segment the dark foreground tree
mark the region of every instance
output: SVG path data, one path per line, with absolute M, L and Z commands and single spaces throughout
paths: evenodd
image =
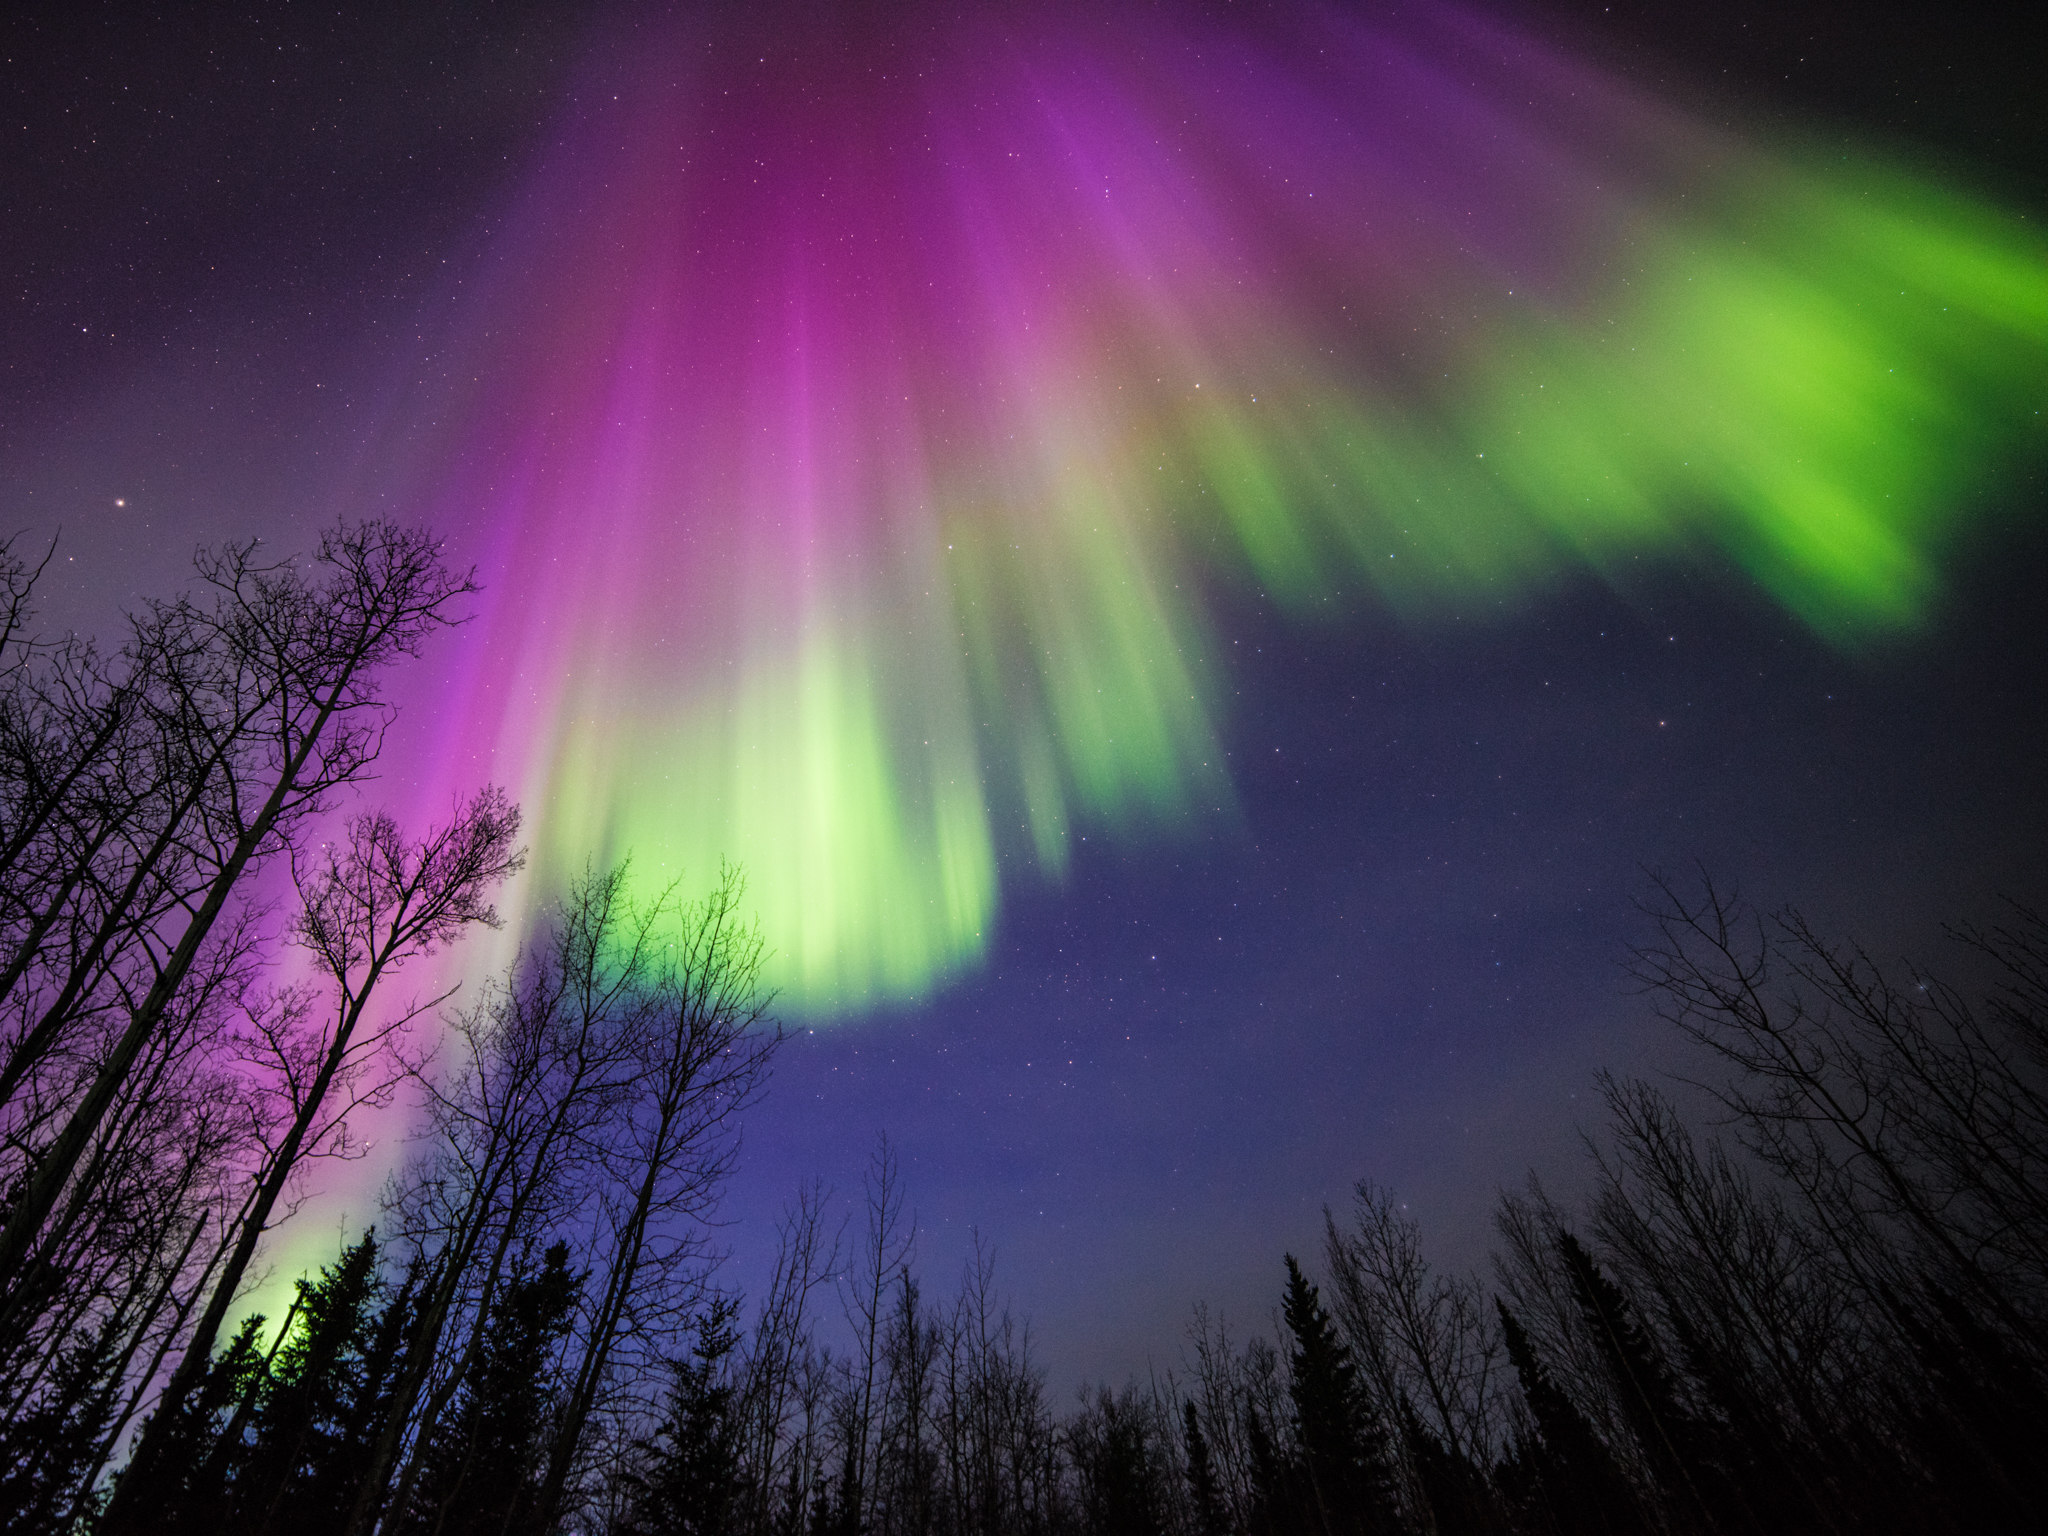
M 672 1365 L 673 1377 L 659 1426 L 639 1447 L 638 1464 L 627 1474 L 628 1502 L 616 1530 L 619 1536 L 721 1536 L 735 1528 L 741 1501 L 740 1425 L 732 1366 L 739 1335 L 733 1327 L 738 1304 L 721 1296 L 695 1319 L 694 1352 Z
M 1090 1536 L 1129 1532 L 1133 1536 L 1163 1536 L 1170 1508 L 1166 1462 L 1157 1400 L 1130 1387 L 1115 1395 L 1102 1386 L 1092 1394 L 1084 1394 L 1081 1409 L 1068 1424 L 1067 1435 L 1077 1481 L 1076 1511 L 1080 1530 Z
M 523 862 L 515 847 L 519 814 L 497 789 L 486 788 L 442 827 L 414 844 L 382 813 L 356 817 L 303 886 L 304 907 L 295 932 L 332 989 L 333 1017 L 318 1030 L 271 1030 L 264 1037 L 281 1066 L 290 1116 L 262 1168 L 234 1244 L 160 1401 L 157 1416 L 143 1435 L 101 1524 L 108 1531 L 124 1530 L 139 1515 L 146 1520 L 165 1430 L 207 1369 L 218 1334 L 277 1207 L 307 1154 L 344 1128 L 346 1114 L 364 1101 L 360 1093 L 337 1107 L 329 1102 L 375 1052 L 420 1013 L 445 997 L 403 1008 L 374 1031 L 364 1029 L 379 982 L 414 958 L 429 955 L 472 924 L 497 925 L 489 893 Z
M 545 1525 L 565 1506 L 593 1413 L 619 1397 L 627 1379 L 646 1380 L 690 1318 L 708 1264 L 703 1235 L 737 1151 L 738 1115 L 760 1091 L 781 1032 L 765 1024 L 770 998 L 760 984 L 764 941 L 742 913 L 743 880 L 728 866 L 715 887 L 697 903 L 679 904 L 670 890 L 654 904 L 663 946 L 629 1018 L 626 1093 L 612 1116 L 596 1162 L 592 1300 L 576 1336 L 577 1362 L 553 1431 L 538 1512 Z
M 1387 1431 L 1375 1421 L 1356 1363 L 1314 1287 L 1291 1254 L 1285 1257 L 1288 1280 L 1282 1315 L 1292 1339 L 1290 1390 L 1301 1477 L 1305 1486 L 1304 1510 L 1316 1529 L 1334 1536 L 1387 1532 L 1397 1529 L 1387 1457 Z
M 1227 1536 L 1229 1523 L 1207 1439 L 1201 1430 L 1197 1406 L 1192 1400 L 1183 1404 L 1183 1436 L 1186 1473 L 1194 1512 L 1196 1536 Z
M 2038 1365 L 2048 1363 L 2048 919 L 2021 907 L 1990 932 L 1968 927 L 1951 934 L 1987 977 L 1979 1005 L 1937 978 L 1916 973 L 1895 981 L 1859 947 L 1831 944 L 1791 909 L 1767 920 L 1709 883 L 1691 903 L 1667 885 L 1654 915 L 1660 939 L 1637 953 L 1635 973 L 1676 1029 L 1705 1048 L 1724 1071 L 1713 1087 L 1750 1149 L 1792 1189 L 1870 1295 L 1886 1284 L 1903 1291 L 1925 1276 L 1988 1318 Z
M 384 1510 L 386 1525 L 405 1516 L 429 1446 L 487 1344 L 489 1320 L 519 1255 L 572 1221 L 593 1186 L 608 1124 L 631 1091 L 631 1027 L 661 946 L 654 915 L 629 910 L 623 867 L 576 882 L 504 980 L 487 984 L 479 1000 L 450 1022 L 451 1061 L 445 1075 L 419 1071 L 432 1131 L 425 1153 L 387 1199 L 387 1220 L 418 1253 L 425 1278 L 402 1372 L 348 1525 L 350 1533 L 367 1533 Z
M 1593 1536 L 1630 1536 L 1650 1530 L 1634 1491 L 1612 1453 L 1578 1407 L 1548 1374 L 1517 1317 L 1497 1300 L 1498 1315 L 1506 1348 L 1517 1374 L 1530 1420 L 1529 1428 L 1518 1434 L 1497 1475 L 1505 1495 L 1527 1527 Z
M 358 778 L 377 754 L 387 711 L 377 687 L 382 668 L 458 617 L 454 605 L 476 585 L 447 571 L 432 535 L 387 524 L 365 523 L 332 529 L 307 564 L 263 561 L 254 541 L 199 555 L 196 564 L 210 596 L 154 605 L 137 620 L 126 671 L 107 691 L 105 710 L 146 721 L 163 761 L 160 802 L 146 807 L 127 840 L 146 839 L 147 849 L 105 907 L 96 932 L 48 1010 L 16 1042 L 14 1055 L 32 1064 L 47 1052 L 95 978 L 108 947 L 143 919 L 143 975 L 130 977 L 126 1017 L 56 1133 L 38 1147 L 0 1230 L 0 1308 L 30 1287 L 39 1241 L 129 1075 L 164 1023 L 238 885 L 267 854 L 290 844 L 298 827 L 327 806 L 332 791 Z M 177 872 L 175 905 L 162 888 L 165 870 Z M 9 1064 L 17 1082 L 29 1069 Z
M 298 1283 L 293 1304 L 273 1342 L 264 1347 L 264 1318 L 250 1318 L 173 1415 L 160 1410 L 152 1425 L 165 1449 L 150 1507 L 149 1530 L 245 1534 L 285 1530 L 325 1536 L 337 1529 L 336 1499 L 352 1489 L 363 1472 L 363 1428 L 375 1418 L 390 1380 L 394 1352 L 409 1302 L 409 1286 L 386 1283 L 374 1234 L 367 1234 L 315 1277 Z
M 568 1244 L 556 1243 L 535 1263 L 523 1257 L 494 1303 L 477 1356 L 452 1409 L 423 1450 L 420 1490 L 397 1530 L 455 1536 L 538 1533 L 549 1527 L 541 1508 L 541 1484 L 548 1427 L 558 1408 L 563 1347 L 574 1325 L 573 1311 L 585 1278 L 570 1269 Z

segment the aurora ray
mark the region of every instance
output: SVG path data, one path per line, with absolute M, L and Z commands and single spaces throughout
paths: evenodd
M 482 751 L 529 808 L 543 877 L 629 849 L 647 878 L 739 860 L 774 946 L 785 1003 L 816 1016 L 922 993 L 981 954 L 1008 870 L 1060 873 L 1078 828 L 1156 836 L 1195 807 L 1225 806 L 1220 673 L 1204 593 L 1248 583 L 1307 622 L 1384 604 L 1419 626 L 1479 602 L 1512 604 L 1588 567 L 1623 585 L 1640 562 L 1716 548 L 1814 629 L 1847 647 L 1928 616 L 1975 477 L 2032 431 L 2048 368 L 2048 261 L 2025 224 L 1873 157 L 1747 138 L 1655 100 L 1509 27 L 1446 7 L 1395 24 L 1301 6 L 1267 23 L 1048 7 L 977 15 L 903 6 L 886 25 L 806 12 L 635 33 L 629 77 L 590 75 L 438 352 L 447 383 L 393 396 L 392 419 L 441 423 L 398 469 L 407 499 L 446 526 L 484 528 L 482 632 L 422 707 L 440 740 L 440 796 L 475 779 Z

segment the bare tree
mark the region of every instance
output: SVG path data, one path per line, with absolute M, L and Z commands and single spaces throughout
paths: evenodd
M 1225 1318 L 1210 1313 L 1205 1303 L 1195 1308 L 1186 1329 L 1189 1353 L 1186 1357 L 1191 1381 L 1189 1405 L 1196 1410 L 1198 1426 L 1212 1460 L 1220 1495 L 1233 1530 L 1251 1530 L 1255 1497 L 1255 1469 L 1247 1432 L 1247 1407 L 1261 1412 L 1266 1423 L 1278 1420 L 1284 1393 L 1277 1380 L 1277 1357 L 1269 1344 L 1261 1350 L 1237 1348 Z
M 774 1522 L 778 1504 L 792 1500 L 799 1514 L 808 1507 L 815 1456 L 816 1394 L 805 1391 L 818 1352 L 812 1336 L 811 1296 L 834 1278 L 840 1267 L 839 1243 L 827 1243 L 824 1227 L 825 1189 L 814 1182 L 802 1188 L 778 1224 L 776 1258 L 740 1368 L 741 1388 L 737 1410 L 748 1528 L 764 1536 Z
M 17 1326 L 0 1356 L 0 1416 L 22 1430 L 5 1438 L 12 1465 L 0 1469 L 0 1518 L 38 1524 L 91 1485 L 187 1318 L 214 1265 L 238 1199 L 235 1171 L 248 1165 L 260 1142 L 222 1045 L 247 980 L 259 937 L 247 923 L 218 931 L 112 1106 L 46 1235 L 45 1260 L 20 1298 Z M 30 1484 L 40 1489 L 36 1508 L 18 1507 L 14 1495 Z M 52 1067 L 40 1080 L 40 1091 L 60 1093 L 64 1080 Z
M 1602 1441 L 1640 1482 L 1649 1480 L 1649 1469 L 1643 1465 L 1610 1380 L 1602 1351 L 1591 1331 L 1557 1255 L 1560 1235 L 1568 1229 L 1564 1215 L 1532 1172 L 1523 1193 L 1503 1192 L 1494 1217 L 1502 1245 L 1494 1251 L 1493 1262 L 1498 1294 L 1523 1326 L 1546 1368 Z
M 1064 1456 L 1059 1428 L 1045 1395 L 1043 1372 L 1032 1359 L 1030 1327 L 1015 1316 L 995 1289 L 993 1250 L 977 1235 L 942 1337 L 937 1410 L 953 1527 L 984 1532 L 1048 1529 L 1061 1511 Z
M 408 1518 L 413 1494 L 444 1417 L 480 1355 L 493 1306 L 515 1257 L 558 1223 L 568 1223 L 574 1205 L 599 1175 L 608 1126 L 630 1091 L 636 1056 L 630 1026 L 661 958 L 660 911 L 631 909 L 624 866 L 580 879 L 505 981 L 490 986 L 476 1005 L 453 1021 L 456 1069 L 444 1083 L 422 1066 L 413 1074 L 426 1094 L 432 1132 L 429 1153 L 386 1202 L 395 1230 L 417 1248 L 429 1277 L 408 1345 L 407 1360 L 349 1527 L 367 1531 L 382 1507 L 384 1529 L 396 1529 Z M 396 1493 L 386 1502 L 388 1482 L 409 1442 Z
M 899 1271 L 883 1346 L 886 1388 L 876 1443 L 875 1471 L 871 1480 L 887 1516 L 887 1529 L 902 1536 L 930 1536 L 939 1518 L 937 1451 L 933 1441 L 937 1362 L 944 1335 L 943 1322 L 922 1301 L 920 1287 L 906 1264 Z
M 488 893 L 524 861 L 515 849 L 519 812 L 495 788 L 485 788 L 444 826 L 411 843 L 382 812 L 353 817 L 342 840 L 301 883 L 304 906 L 295 931 L 332 990 L 333 1015 L 309 1041 L 297 1027 L 307 998 L 294 996 L 266 1037 L 288 1083 L 291 1118 L 266 1162 L 231 1252 L 104 1518 L 105 1528 L 117 1531 L 149 1490 L 155 1459 L 188 1394 L 208 1367 L 217 1335 L 271 1219 L 305 1154 L 343 1131 L 347 1111 L 363 1102 L 360 1094 L 337 1108 L 328 1097 L 408 1023 L 446 998 L 413 1003 L 374 1031 L 361 1032 L 378 983 L 412 959 L 429 955 L 470 925 L 498 925 Z
M 301 823 L 324 808 L 332 791 L 360 776 L 377 753 L 388 712 L 375 686 L 383 666 L 453 620 L 452 606 L 475 582 L 448 572 L 430 535 L 381 523 L 340 526 L 324 535 L 307 571 L 292 561 L 265 563 L 253 542 L 201 554 L 195 563 L 210 596 L 155 604 L 134 621 L 126 674 L 105 688 L 83 684 L 89 714 L 102 722 L 79 736 L 88 743 L 124 735 L 109 722 L 138 722 L 138 752 L 154 759 L 151 771 L 116 789 L 126 798 L 79 832 L 89 850 L 121 849 L 112 869 L 99 872 L 89 856 L 52 875 L 59 889 L 94 897 L 83 905 L 64 905 L 79 939 L 53 997 L 15 1041 L 6 1072 L 14 1085 L 51 1051 L 117 954 L 131 961 L 116 1010 L 119 1023 L 59 1129 L 33 1147 L 0 1235 L 0 1302 L 12 1320 L 50 1221 L 121 1089 L 160 1029 L 242 878 L 267 855 L 291 844 Z
M 700 901 L 681 906 L 667 893 L 654 906 L 665 921 L 658 970 L 629 1013 L 631 1095 L 617 1110 L 600 1164 L 604 1172 L 593 1229 L 597 1281 L 580 1333 L 581 1358 L 557 1424 L 538 1505 L 540 1523 L 551 1523 L 569 1488 L 590 1418 L 616 1389 L 614 1371 L 622 1353 L 653 1346 L 647 1365 L 659 1359 L 659 1340 L 689 1319 L 702 1269 L 704 1229 L 737 1149 L 738 1113 L 759 1092 L 781 1031 L 765 1024 L 770 999 L 760 986 L 763 940 L 741 914 L 743 881 L 729 866 Z
M 1490 1461 L 1504 1427 L 1499 1402 L 1501 1349 L 1484 1295 L 1476 1279 L 1434 1272 L 1423 1254 L 1419 1225 L 1406 1215 L 1389 1189 L 1362 1180 L 1355 1189 L 1352 1226 L 1342 1230 L 1326 1208 L 1325 1239 L 1339 1316 L 1382 1396 L 1381 1413 L 1391 1422 L 1399 1422 L 1405 1404 L 1452 1454 L 1483 1465 Z
M 2048 923 L 2020 908 L 2001 939 L 1971 932 L 1963 937 L 2002 973 L 2003 987 L 1982 1015 L 1954 989 L 1926 976 L 1896 984 L 1859 948 L 1830 945 L 1793 910 L 1766 921 L 1709 882 L 1695 903 L 1663 883 L 1657 942 L 1636 952 L 1635 973 L 1671 1024 L 1712 1053 L 1730 1075 L 1705 1085 L 1726 1108 L 1749 1147 L 1799 1194 L 1805 1214 L 1871 1294 L 1934 1277 L 2011 1333 L 2038 1365 L 2048 1365 L 2048 1010 L 2042 978 Z
M 849 1530 L 860 1530 L 871 1474 L 887 1365 L 884 1346 L 891 1298 L 908 1275 L 915 1241 L 915 1221 L 905 1222 L 898 1156 L 886 1135 L 879 1137 L 864 1178 L 865 1239 L 858 1262 L 840 1275 L 841 1302 L 853 1342 L 850 1354 L 841 1362 L 845 1375 L 837 1400 L 841 1459 L 838 1516 Z
M 1667 1326 L 1690 1332 L 1695 1349 L 1711 1352 L 1718 1369 L 1745 1391 L 1751 1413 L 1784 1423 L 1786 1434 L 1816 1437 L 1844 1413 L 1871 1410 L 1863 1395 L 1874 1376 L 1873 1317 L 1833 1256 L 1772 1187 L 1759 1187 L 1753 1173 L 1716 1140 L 1702 1150 L 1667 1097 L 1648 1084 L 1601 1075 L 1598 1080 L 1609 1110 L 1608 1148 L 1595 1148 L 1601 1181 L 1593 1204 L 1593 1233 L 1637 1294 L 1655 1300 Z

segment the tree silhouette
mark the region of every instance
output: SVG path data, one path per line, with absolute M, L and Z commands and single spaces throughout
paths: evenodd
M 663 1418 L 653 1435 L 640 1444 L 646 1464 L 630 1474 L 630 1505 L 617 1528 L 621 1536 L 719 1536 L 733 1529 L 742 1491 L 735 1387 L 728 1370 L 739 1338 L 733 1326 L 738 1306 L 728 1298 L 716 1298 L 696 1320 L 694 1354 L 674 1364 Z
M 309 1043 L 293 1039 L 294 1012 L 264 1038 L 281 1056 L 291 1088 L 292 1116 L 262 1172 L 233 1248 L 162 1398 L 165 1424 L 203 1373 L 222 1322 L 303 1154 L 344 1122 L 337 1113 L 322 1121 L 330 1093 L 359 1061 L 358 1034 L 379 981 L 414 957 L 429 954 L 471 924 L 497 924 L 488 892 L 524 861 L 513 848 L 520 817 L 500 791 L 486 788 L 444 826 L 411 844 L 387 815 L 354 817 L 341 847 L 329 850 L 324 869 L 309 881 L 297 933 L 335 989 L 335 1019 Z M 161 1435 L 145 1432 L 103 1523 L 116 1532 L 148 1498 Z M 368 1039 L 373 1050 L 431 1004 L 415 1004 Z
M 1149 1403 L 1128 1387 L 1120 1396 L 1103 1387 L 1083 1400 L 1083 1408 L 1069 1426 L 1068 1435 L 1079 1484 L 1078 1512 L 1081 1530 L 1092 1536 L 1163 1536 L 1165 1528 L 1165 1494 L 1156 1455 Z
M 1574 1403 L 1545 1370 L 1519 1320 L 1504 1303 L 1495 1302 L 1507 1350 L 1518 1376 L 1536 1434 L 1521 1438 L 1505 1478 L 1510 1496 L 1525 1509 L 1541 1510 L 1556 1530 L 1626 1536 L 1649 1530 L 1635 1496 L 1609 1450 Z
M 1385 1430 L 1374 1421 L 1356 1363 L 1319 1296 L 1291 1254 L 1285 1256 L 1288 1284 L 1283 1303 L 1283 1318 L 1292 1338 L 1290 1396 L 1294 1411 L 1294 1430 L 1307 1487 L 1306 1509 L 1318 1527 L 1334 1536 L 1390 1531 L 1395 1528 Z
M 1201 1429 L 1196 1404 L 1190 1401 L 1183 1405 L 1183 1434 L 1186 1473 L 1194 1506 L 1196 1536 L 1226 1536 L 1229 1526 L 1207 1440 Z
M 553 1523 L 578 1464 L 586 1426 L 603 1397 L 615 1389 L 613 1366 L 622 1347 L 636 1340 L 655 1345 L 689 1316 L 689 1300 L 703 1267 L 702 1221 L 711 1214 L 735 1152 L 736 1117 L 761 1088 L 780 1030 L 764 1026 L 770 999 L 759 984 L 763 945 L 758 931 L 741 917 L 742 877 L 731 867 L 699 902 L 681 906 L 666 894 L 653 908 L 665 944 L 649 984 L 629 1016 L 628 1092 L 617 1107 L 598 1164 L 594 1299 L 579 1335 L 579 1359 L 555 1425 L 538 1510 L 542 1525 Z
M 451 607 L 476 584 L 445 569 L 432 536 L 387 523 L 341 524 L 324 535 L 310 564 L 322 574 L 317 582 L 293 562 L 263 563 L 253 542 L 199 554 L 196 566 L 213 599 L 155 604 L 137 621 L 129 674 L 106 702 L 115 715 L 146 717 L 165 758 L 140 855 L 56 999 L 18 1043 L 9 1064 L 10 1087 L 44 1054 L 114 941 L 143 917 L 147 984 L 58 1131 L 40 1146 L 0 1233 L 0 1320 L 13 1326 L 47 1226 L 129 1075 L 166 1019 L 242 878 L 268 854 L 290 844 L 298 827 L 327 806 L 332 791 L 361 777 L 379 749 L 385 707 L 375 685 L 383 667 L 455 619 Z M 138 910 L 136 902 L 166 870 L 182 871 L 175 904 Z M 165 949 L 154 949 L 160 910 Z
M 535 1265 L 523 1258 L 493 1304 L 479 1354 L 449 1415 L 423 1450 L 421 1487 L 397 1529 L 457 1536 L 544 1531 L 549 1524 L 542 1510 L 542 1475 L 550 1421 L 555 1413 L 561 1350 L 574 1325 L 573 1311 L 586 1277 L 569 1269 L 569 1245 L 557 1241 Z

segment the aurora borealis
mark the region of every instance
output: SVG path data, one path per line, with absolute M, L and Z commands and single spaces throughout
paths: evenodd
M 89 627 L 175 583 L 194 543 L 255 534 L 295 549 L 327 518 L 366 511 L 431 523 L 485 585 L 474 621 L 407 675 L 375 798 L 411 825 L 491 780 L 522 803 L 535 858 L 508 911 L 619 853 L 651 884 L 742 864 L 796 1034 L 750 1127 L 733 1241 L 744 1272 L 788 1190 L 815 1173 L 849 1194 L 877 1128 L 898 1139 L 939 1282 L 977 1226 L 1062 1356 L 1140 1369 L 1196 1295 L 1259 1316 L 1281 1245 L 1314 1242 L 1317 1205 L 1369 1174 L 1410 1190 L 1453 1256 L 1482 1249 L 1491 1191 L 1566 1145 L 1593 1066 L 1668 1067 L 1613 978 L 1645 869 L 1703 865 L 1884 944 L 1916 941 L 1998 891 L 2039 892 L 2044 700 L 2037 599 L 2048 300 L 2040 163 L 2001 115 L 1953 107 L 2010 88 L 2027 48 L 2001 33 L 1822 5 L 1697 11 L 1686 33 L 1667 7 L 1071 6 L 1014 6 L 559 8 L 390 8 L 210 21 L 66 17 L 12 47 L 25 152 L 7 185 L 0 487 L 13 527 L 64 531 L 47 613 Z M 358 1216 L 396 1142 L 330 1175 Z M 333 1201 L 309 1206 L 304 1253 L 331 1252 Z
M 2025 224 L 1869 159 L 1820 156 L 1706 127 L 1509 28 L 1445 6 L 1382 24 L 1311 6 L 1257 27 L 1169 12 L 1088 17 L 1057 7 L 979 14 L 909 6 L 890 24 L 837 23 L 748 60 L 772 24 L 651 26 L 611 100 L 581 111 L 535 171 L 442 348 L 469 388 L 403 497 L 450 525 L 478 525 L 489 600 L 456 707 L 434 706 L 464 772 L 479 741 L 538 817 L 544 871 L 630 849 L 648 878 L 737 858 L 776 946 L 784 1004 L 809 1018 L 921 995 L 978 961 L 1007 881 L 1063 872 L 1077 828 L 1147 838 L 1229 798 L 1206 589 L 1241 582 L 1309 621 L 1381 606 L 1418 625 L 1477 601 L 1519 603 L 1579 569 L 1616 581 L 1701 544 L 1727 552 L 1777 601 L 1837 646 L 1919 623 L 1939 591 L 1958 489 L 1999 462 L 2048 377 L 2048 265 Z

